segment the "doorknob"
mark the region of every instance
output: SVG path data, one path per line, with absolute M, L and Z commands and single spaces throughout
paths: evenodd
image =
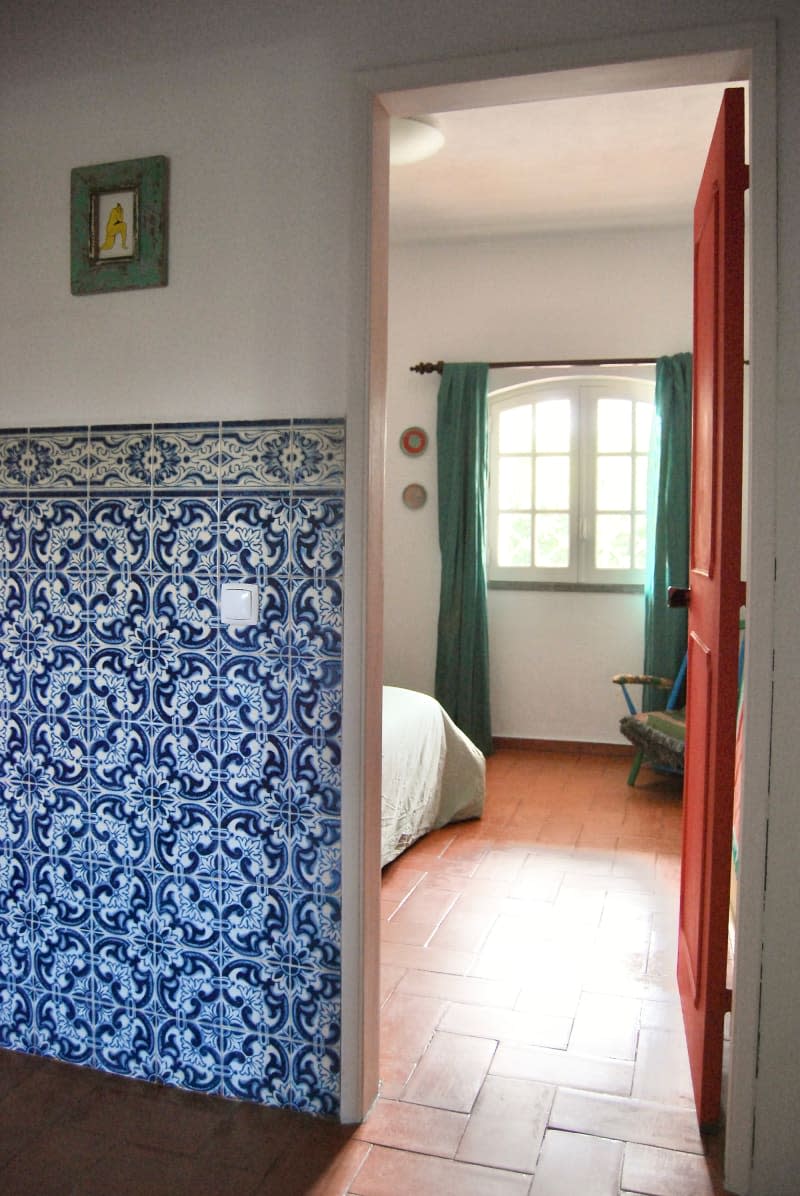
M 689 606 L 691 589 L 674 586 L 669 586 L 667 596 L 667 604 L 669 608 L 685 608 Z

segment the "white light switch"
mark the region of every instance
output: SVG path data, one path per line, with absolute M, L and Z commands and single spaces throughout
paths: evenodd
M 258 622 L 258 587 L 254 584 L 232 583 L 223 583 L 220 595 L 220 618 L 223 623 L 239 626 L 251 625 Z

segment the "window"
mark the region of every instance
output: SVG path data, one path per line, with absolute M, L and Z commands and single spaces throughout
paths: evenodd
M 654 387 L 650 381 L 572 378 L 525 383 L 493 394 L 490 399 L 489 580 L 496 583 L 642 584 L 645 570 L 647 474 Z

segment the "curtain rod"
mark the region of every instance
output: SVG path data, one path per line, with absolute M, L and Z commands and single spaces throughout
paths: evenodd
M 579 359 L 567 360 L 563 359 L 531 361 L 495 362 L 488 363 L 490 369 L 498 369 L 560 367 L 592 367 L 618 365 L 646 366 L 656 364 L 656 358 L 629 357 L 609 360 L 605 359 Z M 434 362 L 421 362 L 410 367 L 410 371 L 421 375 L 435 373 L 442 374 L 444 361 Z

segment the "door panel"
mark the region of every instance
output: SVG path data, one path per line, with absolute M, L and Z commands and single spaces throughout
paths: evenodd
M 744 591 L 741 579 L 741 551 L 744 209 L 745 178 L 743 90 L 726 90 L 695 206 L 693 421 L 688 675 L 683 837 L 679 925 L 678 976 L 698 1117 L 701 1127 L 713 1127 L 719 1119 L 724 1015 L 731 1005 L 726 981 L 737 688 L 739 617 Z

